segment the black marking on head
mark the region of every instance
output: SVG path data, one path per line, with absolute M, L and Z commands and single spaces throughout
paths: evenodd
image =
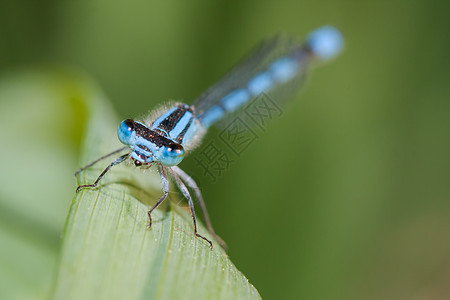
M 168 146 L 173 143 L 173 141 L 163 136 L 159 133 L 155 131 L 150 129 L 144 125 L 140 123 L 133 121 L 132 127 L 135 131 L 136 132 L 136 136 L 139 136 L 155 144 L 157 147 Z
M 181 153 L 179 152 L 183 151 L 183 146 L 177 143 L 172 143 L 168 145 L 167 150 L 171 152 L 174 151 L 177 153 Z

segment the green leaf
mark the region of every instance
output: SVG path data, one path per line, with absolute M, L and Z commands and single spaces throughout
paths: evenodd
M 48 299 L 60 244 L 60 236 L 67 214 L 73 192 L 74 179 L 69 174 L 75 167 L 76 150 L 81 138 L 80 132 L 85 123 L 86 104 L 83 98 L 91 88 L 82 77 L 48 68 L 37 70 L 4 73 L 0 80 L 0 156 L 0 264 L 0 299 Z
M 188 211 L 179 205 L 182 200 L 175 189 L 171 190 L 167 204 L 153 212 L 153 224 L 151 229 L 148 228 L 147 210 L 162 196 L 161 184 L 157 172 L 139 170 L 129 165 L 121 165 L 114 168 L 105 176 L 97 189 L 85 189 L 78 193 L 73 200 L 64 230 L 62 246 L 53 292 L 54 299 L 260 299 L 258 292 L 234 266 L 227 255 L 215 241 L 213 251 L 206 242 L 194 236 L 192 220 Z M 118 121 L 109 104 L 96 89 L 92 88 L 86 97 L 87 113 L 86 122 L 87 134 L 82 155 L 82 165 L 120 147 L 115 135 Z M 108 158 L 80 174 L 78 184 L 92 183 L 98 175 L 114 158 Z M 198 232 L 212 239 L 204 228 L 200 223 Z

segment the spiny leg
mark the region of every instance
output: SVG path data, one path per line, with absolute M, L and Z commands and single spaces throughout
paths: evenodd
M 178 187 L 188 201 L 193 221 L 194 228 L 194 232 L 196 236 L 201 238 L 209 243 L 211 249 L 213 249 L 213 245 L 211 241 L 198 233 L 196 219 L 193 201 L 188 190 L 186 186 L 182 181 L 174 170 L 171 169 L 174 167 L 170 168 L 169 167 Z
M 151 213 L 165 200 L 168 195 L 169 191 L 169 183 L 165 169 L 165 167 L 160 165 L 159 167 L 162 185 L 164 194 L 152 208 L 148 211 L 149 223 L 149 229 L 152 225 L 152 222 Z
M 227 250 L 227 246 L 225 242 L 216 234 L 212 226 L 207 209 L 200 190 L 198 186 L 192 177 L 191 177 L 185 172 L 180 168 L 176 166 L 175 165 L 172 169 L 181 179 L 185 183 L 191 188 L 193 189 L 196 195 L 196 197 L 200 204 L 204 217 L 208 230 L 210 233 L 225 250 Z
M 129 154 L 128 153 L 119 157 L 110 164 L 98 177 L 93 184 L 81 185 L 77 187 L 76 192 L 79 192 L 81 189 L 91 187 L 96 187 L 98 183 L 105 174 L 115 165 L 119 164 L 125 160 L 127 157 L 128 159 Z
M 98 162 L 106 158 L 122 151 L 127 149 L 129 147 L 123 147 L 121 148 L 116 150 L 110 153 L 103 156 L 92 162 L 87 165 L 84 166 L 75 172 L 74 175 L 75 176 L 84 170 L 92 166 Z

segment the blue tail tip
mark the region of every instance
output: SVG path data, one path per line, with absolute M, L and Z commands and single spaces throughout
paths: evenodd
M 337 55 L 342 49 L 344 44 L 342 35 L 340 31 L 334 27 L 328 25 L 319 28 L 309 34 L 306 40 L 306 44 L 311 51 L 319 58 L 325 60 L 330 59 Z

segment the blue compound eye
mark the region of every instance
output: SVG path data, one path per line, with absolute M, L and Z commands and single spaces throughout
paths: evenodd
M 164 147 L 161 154 L 160 161 L 163 165 L 168 166 L 173 166 L 177 165 L 183 160 L 184 156 L 184 149 L 180 144 L 174 143 L 172 143 L 167 146 Z
M 133 137 L 133 133 L 135 133 L 134 126 L 134 121 L 130 119 L 126 119 L 121 122 L 118 128 L 118 137 L 119 139 L 123 144 L 130 145 L 132 144 Z

